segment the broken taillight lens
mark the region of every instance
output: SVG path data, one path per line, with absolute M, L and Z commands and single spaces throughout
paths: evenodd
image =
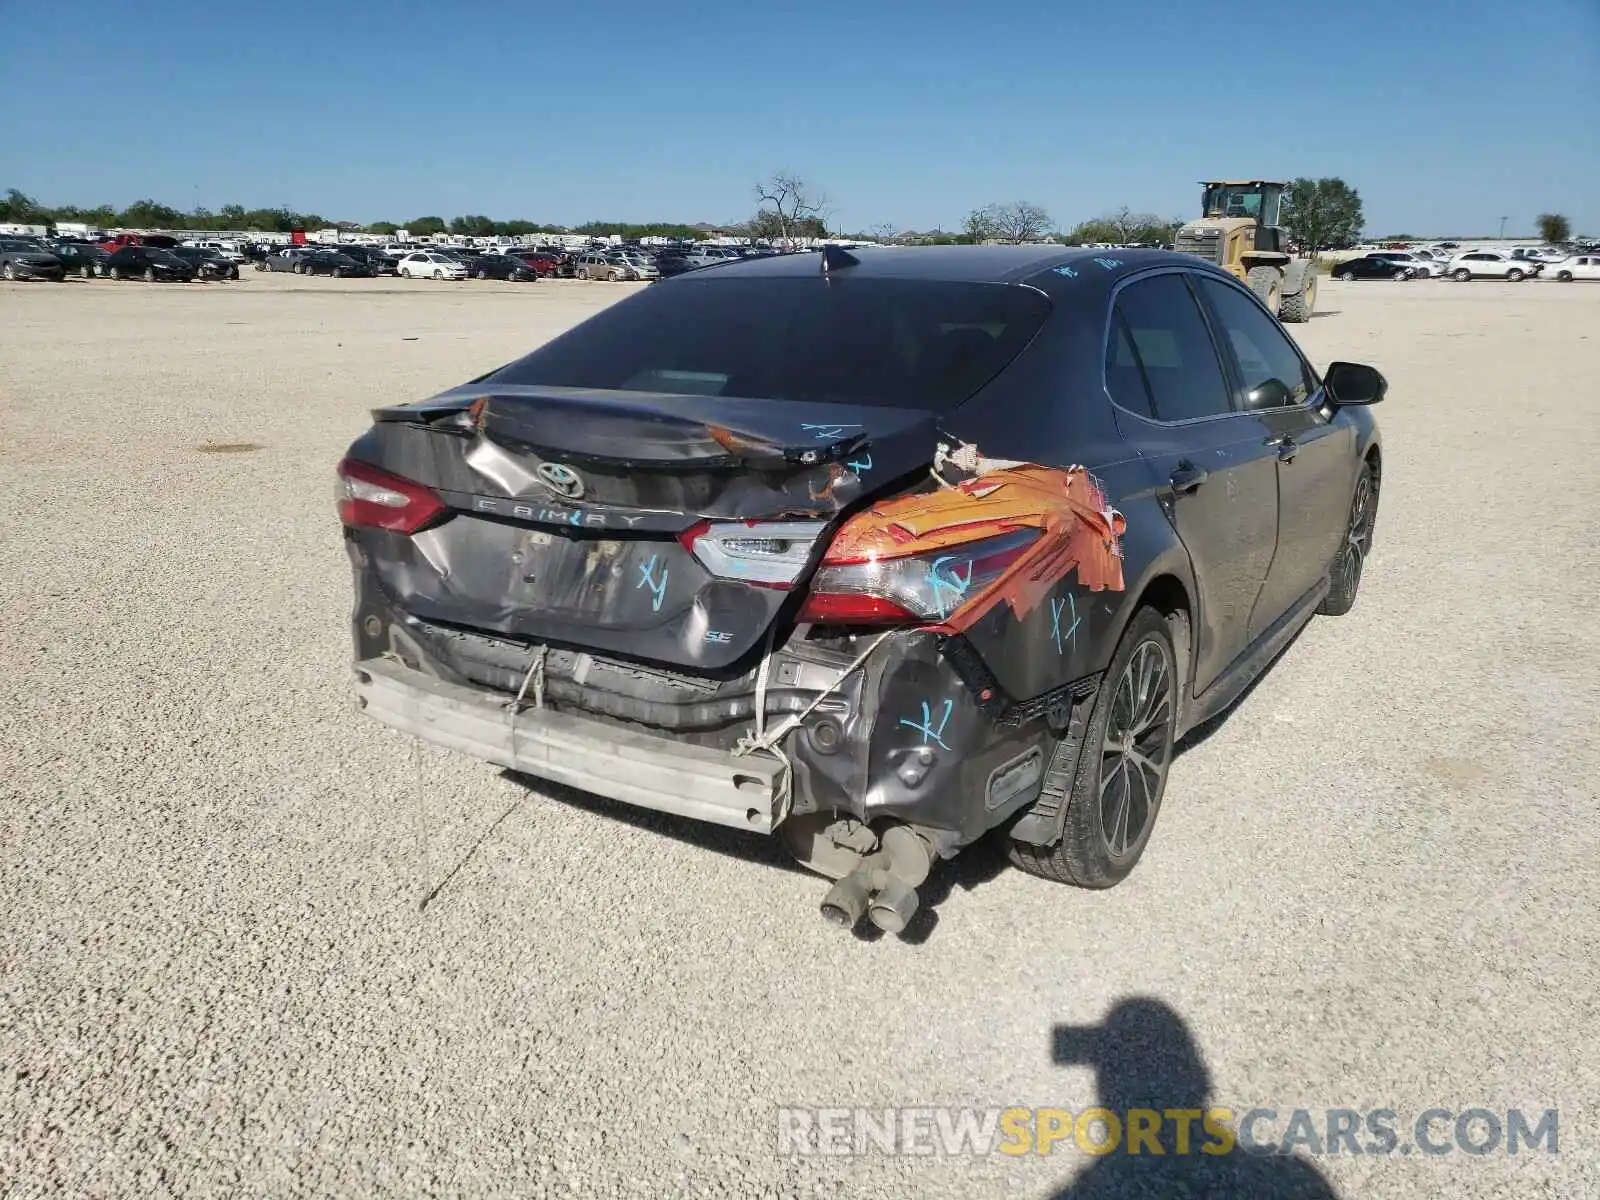
M 825 556 L 810 585 L 808 598 L 797 618 L 802 622 L 864 624 L 938 623 L 947 619 L 967 602 L 983 593 L 1017 562 L 1040 535 L 1037 530 L 1025 529 L 954 544 L 933 552 L 909 553 L 902 556 L 877 555 L 863 560 L 834 560 Z
M 417 532 L 435 521 L 449 510 L 438 495 L 426 486 L 358 460 L 346 457 L 338 465 L 337 507 L 341 522 L 348 526 L 377 528 L 409 535 Z

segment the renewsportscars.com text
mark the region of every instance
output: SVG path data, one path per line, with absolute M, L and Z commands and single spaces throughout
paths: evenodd
M 1554 1109 L 1428 1108 L 1408 1118 L 1389 1108 L 1277 1108 L 1273 1107 L 1185 1109 L 1032 1108 L 1015 1106 L 1004 1108 L 779 1108 L 777 1115 L 777 1150 L 780 1155 L 1043 1155 L 1072 1150 L 1091 1155 L 1229 1155 L 1425 1155 L 1558 1154 L 1560 1114 Z

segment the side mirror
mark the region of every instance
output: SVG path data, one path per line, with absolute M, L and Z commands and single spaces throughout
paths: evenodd
M 1324 377 L 1324 386 L 1332 403 L 1337 406 L 1361 406 L 1375 404 L 1383 399 L 1387 390 L 1387 381 L 1379 371 L 1369 365 L 1342 361 L 1331 363 Z

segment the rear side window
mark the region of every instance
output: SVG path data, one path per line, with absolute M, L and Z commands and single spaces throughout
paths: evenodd
M 1240 368 L 1242 391 L 1238 408 L 1254 410 L 1303 404 L 1317 385 L 1316 380 L 1276 321 L 1238 289 L 1216 280 L 1204 279 L 1197 281 L 1214 310 Z
M 1160 421 L 1180 421 L 1227 414 L 1232 410 L 1221 367 L 1199 307 L 1180 274 L 1167 274 L 1137 281 L 1120 290 L 1114 310 L 1147 387 L 1150 413 Z M 1131 386 L 1131 377 L 1123 376 L 1124 385 Z M 1117 349 L 1115 342 L 1108 354 L 1109 360 Z M 1139 406 L 1125 405 L 1140 413 Z M 1114 334 L 1119 322 L 1113 321 Z
M 715 280 L 684 277 L 667 288 L 653 288 L 609 308 L 488 379 L 504 383 L 796 400 L 949 411 L 979 389 L 1025 349 L 1050 312 L 1049 301 L 1037 291 L 1012 285 L 876 278 L 724 278 Z
M 1107 388 L 1116 404 L 1125 409 L 1143 417 L 1154 418 L 1148 387 L 1125 322 L 1120 312 L 1114 310 L 1107 345 L 1105 368 Z

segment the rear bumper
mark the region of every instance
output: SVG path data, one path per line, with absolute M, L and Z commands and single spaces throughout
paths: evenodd
M 761 833 L 771 833 L 776 815 L 781 765 L 767 756 L 736 758 L 726 752 L 632 731 L 570 713 L 526 708 L 513 716 L 503 694 L 453 683 L 386 659 L 364 659 L 355 668 L 357 706 L 371 718 L 423 740 L 510 769 L 579 788 L 635 806 Z

